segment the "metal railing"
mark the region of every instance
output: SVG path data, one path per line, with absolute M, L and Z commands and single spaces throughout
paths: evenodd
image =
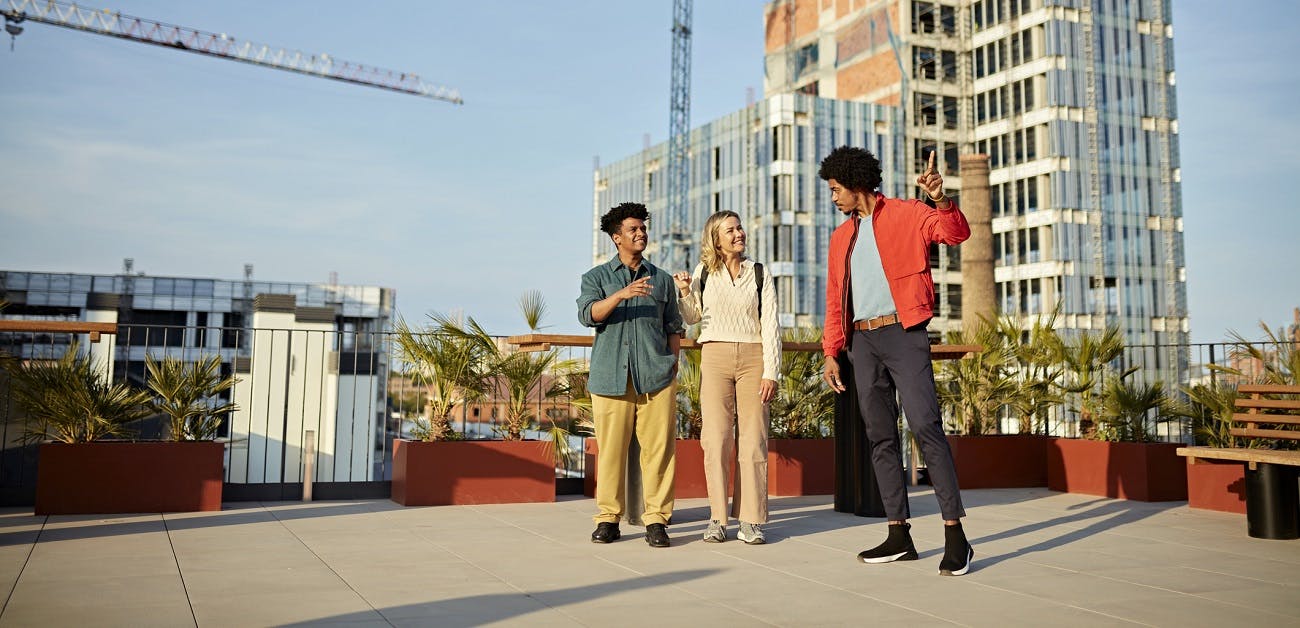
M 225 480 L 229 485 L 298 484 L 304 482 L 304 450 L 313 445 L 314 483 L 381 483 L 391 478 L 393 439 L 410 436 L 415 422 L 428 415 L 420 400 L 430 392 L 407 377 L 410 366 L 401 360 L 393 332 L 354 332 L 329 329 L 258 329 L 132 324 L 0 320 L 0 351 L 24 361 L 60 358 L 75 341 L 83 352 L 96 359 L 113 380 L 146 386 L 145 358 L 171 356 L 190 363 L 214 354 L 221 357 L 222 375 L 232 375 L 240 381 L 226 396 L 240 406 L 223 420 L 218 437 L 228 442 Z M 1166 346 L 1130 346 L 1111 369 L 1155 364 L 1171 355 L 1179 356 L 1175 364 L 1160 363 L 1167 391 L 1176 393 L 1192 383 L 1230 384 L 1257 379 L 1264 372 L 1265 362 L 1245 355 L 1235 343 L 1205 343 L 1173 348 Z M 14 406 L 7 373 L 0 369 L 0 438 L 0 491 L 20 492 L 34 485 L 34 453 L 19 440 L 29 424 Z M 486 394 L 461 405 L 452 414 L 452 427 L 465 438 L 496 438 L 507 399 L 499 388 Z M 562 361 L 589 364 L 591 336 L 527 335 L 495 338 L 502 347 L 558 351 Z M 542 428 L 552 422 L 573 425 L 587 415 L 568 395 L 548 399 L 540 386 L 529 395 Z M 557 478 L 583 477 L 583 436 L 573 435 L 571 445 L 580 454 L 557 463 Z M 138 439 L 166 438 L 165 424 L 158 416 L 133 424 Z M 1070 410 L 1062 408 L 1046 431 L 1061 436 L 1077 436 Z M 1184 442 L 1189 436 L 1185 421 L 1161 423 L 1159 437 Z M 938 347 L 935 358 L 959 357 L 975 347 Z M 1280 359 L 1277 345 L 1256 343 L 1265 361 Z M 821 352 L 818 343 L 787 343 L 786 350 Z M 1013 423 L 1002 421 L 1002 431 L 1017 431 Z M 1229 374 L 1211 366 L 1237 369 L 1242 375 Z M 542 431 L 532 430 L 526 437 L 544 438 Z M 313 444 L 306 441 L 309 432 L 316 436 Z

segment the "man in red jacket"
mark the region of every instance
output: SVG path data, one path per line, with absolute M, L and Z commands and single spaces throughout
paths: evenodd
M 929 266 L 929 244 L 957 245 L 970 236 L 969 224 L 955 204 L 944 195 L 942 178 L 935 169 L 935 155 L 931 153 L 927 171 L 916 180 L 936 206 L 932 208 L 919 201 L 888 198 L 876 191 L 881 183 L 881 163 L 867 150 L 845 146 L 833 150 L 821 163 L 819 176 L 828 183 L 833 203 L 849 218 L 833 232 L 830 243 L 823 349 L 826 358 L 823 379 L 838 393 L 845 392 L 837 356 L 846 351 L 853 372 L 855 387 L 871 451 L 871 461 L 889 522 L 887 540 L 857 555 L 863 563 L 882 563 L 919 558 L 910 535 L 908 496 L 904 484 L 897 423 L 896 393 L 924 457 L 945 524 L 945 553 L 940 563 L 941 575 L 966 575 L 974 555 L 959 522 L 964 513 L 951 452 L 941 425 L 926 325 L 933 315 L 934 289 Z

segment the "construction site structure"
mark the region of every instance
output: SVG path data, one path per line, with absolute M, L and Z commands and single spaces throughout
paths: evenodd
M 1163 345 L 1145 357 L 1142 371 L 1147 377 L 1182 382 L 1187 366 L 1186 345 L 1189 337 L 1173 59 L 1173 34 L 1167 0 L 774 0 L 765 6 L 765 96 L 799 93 L 901 108 L 901 148 L 908 181 L 920 174 L 930 151 L 937 151 L 947 187 L 960 204 L 959 154 L 988 154 L 996 292 L 1000 312 L 1021 316 L 1025 324 L 1060 305 L 1059 328 L 1067 335 L 1118 325 L 1128 345 Z M 931 331 L 960 328 L 963 277 L 949 258 L 961 255 L 961 248 L 938 247 L 932 255 L 938 307 Z M 797 207 L 817 203 L 815 195 L 804 189 L 786 204 Z M 824 256 L 825 251 L 810 251 L 809 264 Z M 864 146 L 862 138 L 848 137 L 842 143 Z M 774 207 L 760 213 L 776 217 Z

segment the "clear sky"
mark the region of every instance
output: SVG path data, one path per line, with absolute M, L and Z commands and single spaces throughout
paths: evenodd
M 12 52 L 0 51 L 0 269 L 116 273 L 127 256 L 147 274 L 238 279 L 249 262 L 260 281 L 325 281 L 334 270 L 342 283 L 396 287 L 400 313 L 415 322 L 431 311 L 463 311 L 502 335 L 524 331 L 514 302 L 526 289 L 540 289 L 548 299 L 550 332 L 579 332 L 573 309 L 579 276 L 590 264 L 593 157 L 608 163 L 640 150 L 644 134 L 663 142 L 668 127 L 671 1 L 501 0 L 358 3 L 327 0 L 188 2 L 105 0 L 101 8 L 267 44 L 418 74 L 429 81 L 459 88 L 467 104 L 458 106 L 127 42 L 29 22 Z M 1300 46 L 1289 32 L 1300 12 L 1289 0 L 1254 0 L 1229 8 L 1219 0 L 1174 0 L 1174 16 L 1188 281 L 1193 341 L 1221 341 L 1229 327 L 1255 337 L 1258 319 L 1279 327 L 1300 303 L 1299 202 L 1288 178 L 1300 170 L 1300 124 L 1292 110 L 1300 89 Z M 762 96 L 763 3 L 756 0 L 695 0 L 691 123 L 701 124 L 745 106 L 747 86 Z

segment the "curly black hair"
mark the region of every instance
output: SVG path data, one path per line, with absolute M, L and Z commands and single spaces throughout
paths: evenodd
M 882 182 L 882 170 L 880 162 L 870 151 L 845 145 L 834 149 L 820 164 L 819 177 L 824 180 L 834 179 L 849 190 L 860 192 L 875 192 Z
M 611 209 L 600 218 L 601 230 L 612 237 L 619 232 L 622 222 L 628 218 L 632 218 L 649 221 L 649 213 L 646 207 L 639 203 L 625 202 Z

